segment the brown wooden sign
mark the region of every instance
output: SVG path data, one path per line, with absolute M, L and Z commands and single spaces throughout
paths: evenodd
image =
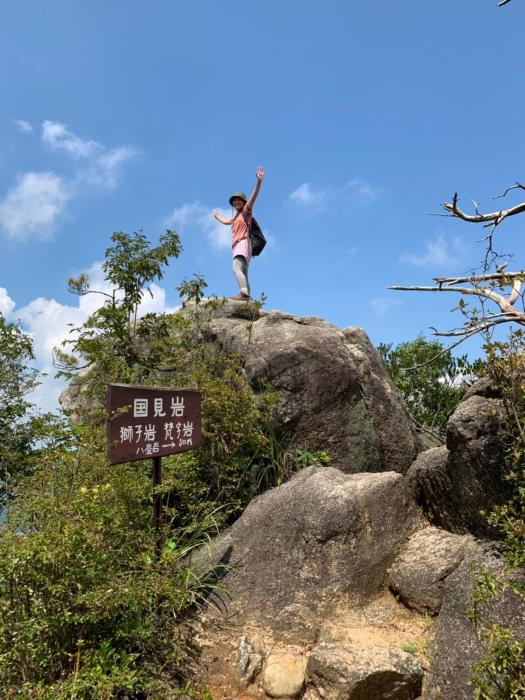
M 108 453 L 110 464 L 116 464 L 149 458 L 157 458 L 194 449 L 200 445 L 202 440 L 201 413 L 201 397 L 199 391 L 188 389 L 172 389 L 120 384 L 110 384 L 108 392 Z

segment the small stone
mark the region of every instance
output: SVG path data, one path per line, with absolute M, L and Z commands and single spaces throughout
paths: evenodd
M 246 636 L 242 636 L 239 644 L 237 670 L 241 680 L 248 684 L 253 682 L 262 669 L 265 654 L 255 647 Z
M 294 654 L 284 653 L 286 654 L 272 654 L 267 659 L 263 674 L 262 682 L 264 691 L 270 696 L 276 698 L 292 698 L 297 696 L 303 688 L 305 680 L 305 671 L 306 663 L 304 658 Z

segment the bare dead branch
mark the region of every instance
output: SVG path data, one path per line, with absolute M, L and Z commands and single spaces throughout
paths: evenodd
M 495 302 L 500 307 L 502 311 L 506 313 L 515 311 L 504 297 L 493 290 L 485 287 L 474 286 L 471 288 L 467 287 L 447 286 L 440 285 L 436 287 L 428 286 L 413 286 L 407 287 L 393 286 L 388 288 L 395 290 L 408 291 L 446 292 L 455 292 L 461 294 L 488 298 Z
M 484 214 L 477 213 L 475 214 L 468 214 L 460 209 L 458 205 L 459 197 L 455 192 L 451 203 L 443 203 L 443 208 L 455 217 L 471 223 L 483 223 L 494 228 L 500 224 L 506 219 L 512 216 L 525 212 L 525 203 L 521 203 L 510 208 Z M 514 186 L 509 189 L 516 189 L 518 186 Z
M 525 186 L 521 183 L 518 181 L 516 181 L 515 185 L 508 187 L 502 194 L 495 197 L 494 199 L 503 198 L 511 191 L 515 189 L 520 189 L 525 190 Z
M 459 277 L 438 277 L 434 279 L 437 285 L 393 285 L 390 289 L 401 291 L 443 292 L 454 292 L 462 296 L 476 296 L 482 304 L 483 313 L 480 319 L 474 318 L 470 324 L 448 331 L 439 331 L 432 329 L 435 335 L 450 337 L 460 337 L 465 338 L 480 332 L 486 331 L 500 324 L 513 322 L 525 326 L 525 311 L 521 311 L 515 308 L 514 303 L 523 296 L 522 287 L 525 280 L 525 270 L 514 272 L 507 272 L 503 270 L 494 273 Z M 484 309 L 483 305 L 488 299 L 499 307 L 501 314 L 488 314 Z M 495 291 L 494 286 L 501 288 L 511 288 L 507 296 Z
M 453 284 L 467 282 L 479 282 L 493 280 L 500 280 L 502 284 L 509 283 L 510 280 L 525 280 L 525 270 L 514 272 L 509 272 L 505 273 L 501 267 L 498 272 L 490 274 L 472 276 L 456 277 L 439 277 L 433 278 L 435 282 L 442 284 L 447 283 Z M 502 268 L 506 267 L 508 263 L 505 263 Z

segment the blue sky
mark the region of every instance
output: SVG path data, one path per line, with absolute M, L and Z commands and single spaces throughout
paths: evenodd
M 160 311 L 177 305 L 176 284 L 196 271 L 206 276 L 211 293 L 235 294 L 226 229 L 215 226 L 207 213 L 219 206 L 226 211 L 230 192 L 254 187 L 256 166 L 265 165 L 267 174 L 255 213 L 271 244 L 250 269 L 254 294 L 267 293 L 267 306 L 303 315 L 319 315 L 341 326 L 362 325 L 375 343 L 408 340 L 432 326 L 449 327 L 453 321 L 451 296 L 400 294 L 385 289 L 392 283 L 427 283 L 433 275 L 465 272 L 479 259 L 481 230 L 461 222 L 430 216 L 455 190 L 492 210 L 492 197 L 523 175 L 524 100 L 519 67 L 523 64 L 525 4 L 518 0 L 499 10 L 493 0 L 443 0 L 439 3 L 345 0 L 244 3 L 201 1 L 195 2 L 122 0 L 81 2 L 24 0 L 0 5 L 0 75 L 4 98 L 0 103 L 0 310 L 22 321 L 35 338 L 40 364 L 49 369 L 51 347 L 68 331 L 67 323 L 81 321 L 93 307 L 68 295 L 65 280 L 86 268 L 102 283 L 97 266 L 113 231 L 142 229 L 154 238 L 169 224 L 182 234 L 184 254 L 172 265 L 149 307 Z M 502 248 L 520 253 L 518 221 L 499 231 Z M 46 385 L 39 400 L 51 406 L 57 389 Z

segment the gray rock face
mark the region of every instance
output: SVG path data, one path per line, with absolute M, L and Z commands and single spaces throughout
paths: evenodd
M 427 700 L 471 700 L 473 696 L 473 687 L 469 683 L 473 668 L 487 651 L 473 623 L 467 618 L 466 611 L 469 606 L 476 574 L 481 564 L 492 571 L 501 571 L 501 562 L 493 556 L 479 548 L 477 552 L 468 556 L 448 578 L 445 584 L 443 603 L 436 624 L 434 641 L 430 649 L 431 665 L 423 697 Z M 522 640 L 525 636 L 525 601 L 508 590 L 491 606 L 489 617 L 492 622 L 499 623 L 517 632 Z
M 422 613 L 427 612 L 434 615 L 438 613 L 442 603 L 445 580 L 459 565 L 468 551 L 476 546 L 472 537 L 460 536 L 432 527 L 421 530 L 412 535 L 404 549 L 389 571 L 389 583 L 391 588 L 407 606 Z
M 319 619 L 342 598 L 348 603 L 366 602 L 375 596 L 384 584 L 387 570 L 397 555 L 403 543 L 422 522 L 410 496 L 405 479 L 397 473 L 347 475 L 334 468 L 317 469 L 312 466 L 296 474 L 291 480 L 253 500 L 239 519 L 219 540 L 213 561 L 227 564 L 221 584 L 230 594 L 223 602 L 231 612 L 237 612 L 241 620 L 265 624 L 286 637 L 299 634 L 300 638 L 314 639 Z
M 465 393 L 462 400 L 465 401 L 473 396 L 481 396 L 487 398 L 493 398 L 502 399 L 502 390 L 500 385 L 499 387 L 492 378 L 485 376 L 476 381 Z
M 510 497 L 510 486 L 505 477 L 505 441 L 501 430 L 502 410 L 501 400 L 473 394 L 458 406 L 448 422 L 446 447 L 432 449 L 422 453 L 409 470 L 407 475 L 417 501 L 425 511 L 433 524 L 457 533 L 469 532 L 482 537 L 492 537 L 496 535 L 486 523 L 486 518 L 480 511 L 489 512 L 494 506 L 505 502 Z
M 411 655 L 400 650 L 378 646 L 374 646 L 363 649 L 355 649 L 348 647 L 333 647 L 321 645 L 313 649 L 307 665 L 307 683 L 314 688 L 324 700 L 411 700 L 420 696 L 422 681 L 422 669 L 418 661 Z
M 246 373 L 255 391 L 259 391 L 269 380 L 281 396 L 277 419 L 279 434 L 289 440 L 291 445 L 312 451 L 325 450 L 331 455 L 333 465 L 348 473 L 387 471 L 406 472 L 417 454 L 419 442 L 411 420 L 378 354 L 363 330 L 356 328 L 340 329 L 318 318 L 300 318 L 278 312 L 261 312 L 251 317 L 242 303 L 229 302 L 215 311 L 210 311 L 211 326 L 217 342 L 221 347 L 247 353 Z

